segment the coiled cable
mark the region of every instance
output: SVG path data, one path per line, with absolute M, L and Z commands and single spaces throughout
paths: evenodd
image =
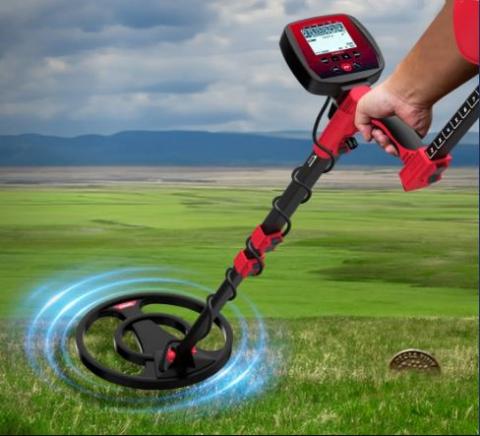
M 322 106 L 315 120 L 312 132 L 312 137 L 314 144 L 327 154 L 330 159 L 326 169 L 321 173 L 328 173 L 333 167 L 335 163 L 335 156 L 331 151 L 319 143 L 318 138 L 318 129 L 322 118 L 332 98 L 328 97 Z M 282 196 L 278 196 L 273 199 L 272 204 L 273 207 L 276 211 L 285 221 L 285 228 L 282 233 L 283 237 L 287 236 L 290 231 L 292 226 L 290 218 L 286 214 L 281 208 L 278 203 Z M 313 190 L 300 180 L 298 178 L 298 173 L 302 167 L 296 167 L 291 174 L 292 181 L 303 188 L 305 191 L 305 196 L 301 203 L 302 204 L 307 202 L 311 197 Z
M 322 118 L 332 98 L 328 97 L 322 106 L 315 120 L 312 131 L 312 138 L 315 145 L 329 156 L 329 162 L 322 174 L 327 173 L 335 166 L 335 156 L 331 151 L 319 143 L 318 138 L 318 129 Z M 256 276 L 260 275 L 263 271 L 264 267 L 262 255 L 253 245 L 250 236 L 246 241 L 246 249 L 248 254 L 257 260 L 259 268 L 255 275 Z M 291 220 L 287 215 L 280 207 L 278 203 L 282 196 L 276 196 L 272 202 L 272 206 L 277 213 L 285 220 L 285 227 L 282 233 L 282 237 L 287 236 L 292 227 Z M 302 167 L 297 167 L 292 171 L 291 176 L 292 181 L 305 190 L 305 196 L 300 204 L 306 203 L 312 197 L 312 189 L 298 178 L 298 174 Z M 214 318 L 212 300 L 215 294 L 208 295 L 206 304 L 209 318 L 209 324 L 204 337 L 208 334 L 212 327 L 214 322 Z M 229 300 L 234 300 L 237 295 L 237 289 L 233 282 L 230 275 L 235 271 L 230 266 L 226 271 L 225 278 L 232 292 L 232 294 Z

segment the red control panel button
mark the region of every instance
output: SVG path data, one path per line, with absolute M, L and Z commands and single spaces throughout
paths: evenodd
M 340 65 L 342 69 L 346 72 L 348 72 L 352 71 L 352 65 L 349 63 L 343 63 Z

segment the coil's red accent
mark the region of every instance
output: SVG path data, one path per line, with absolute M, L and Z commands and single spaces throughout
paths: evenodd
M 119 311 L 121 311 L 121 310 L 135 306 L 137 304 L 137 300 L 133 300 L 129 301 L 117 304 L 118 305 L 113 306 L 113 308 Z
M 172 348 L 170 348 L 167 350 L 166 359 L 167 363 L 171 364 L 175 361 L 177 352 Z M 195 346 L 191 349 L 191 352 L 192 356 L 196 354 L 198 350 L 197 349 Z
M 166 359 L 169 364 L 173 363 L 176 357 L 176 352 L 171 348 L 170 347 L 167 351 Z

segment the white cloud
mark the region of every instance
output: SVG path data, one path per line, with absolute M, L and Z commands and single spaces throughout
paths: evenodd
M 0 3 L 0 59 L 0 89 L 2 93 L 0 133 L 21 133 L 27 131 L 58 134 L 109 133 L 119 130 L 188 128 L 218 130 L 246 130 L 309 129 L 323 99 L 309 94 L 298 84 L 283 60 L 277 43 L 284 24 L 301 18 L 340 11 L 357 16 L 369 29 L 383 49 L 387 64 L 385 73 L 390 72 L 416 40 L 441 6 L 444 0 L 367 0 L 275 0 L 143 2 L 141 11 L 134 2 L 120 0 L 100 3 L 90 0 L 74 4 L 57 0 L 25 0 Z M 434 128 L 439 128 L 470 88 L 470 84 L 458 90 L 437 105 Z

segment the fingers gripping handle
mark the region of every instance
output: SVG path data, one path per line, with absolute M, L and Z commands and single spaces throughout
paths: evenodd
M 394 116 L 378 120 L 372 120 L 372 124 L 384 132 L 396 149 L 404 165 L 399 174 L 404 190 L 409 191 L 425 187 L 441 179 L 441 175 L 450 163 L 451 159 L 449 155 L 437 160 L 431 160 L 426 153 L 426 149 L 417 133 L 399 118 Z
M 413 129 L 396 116 L 392 116 L 379 120 L 372 120 L 373 125 L 381 130 L 387 135 L 394 146 L 397 150 L 401 159 L 403 160 L 403 156 L 410 151 L 414 151 L 420 149 L 424 146 L 420 137 L 414 129 Z

